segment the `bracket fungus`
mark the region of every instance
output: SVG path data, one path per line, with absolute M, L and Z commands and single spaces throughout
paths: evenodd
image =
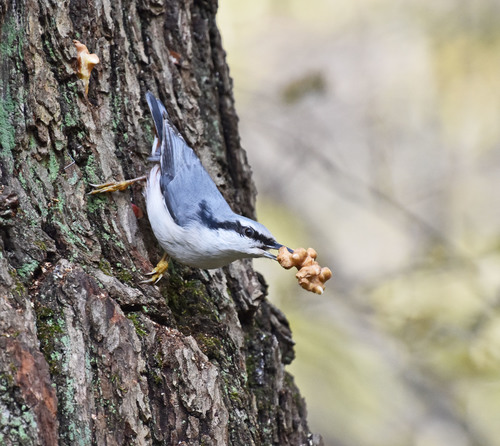
M 97 54 L 91 54 L 86 46 L 77 40 L 72 40 L 75 46 L 77 51 L 77 68 L 76 72 L 79 78 L 84 81 L 85 89 L 85 93 L 87 96 L 89 87 L 89 82 L 92 70 L 100 61 Z

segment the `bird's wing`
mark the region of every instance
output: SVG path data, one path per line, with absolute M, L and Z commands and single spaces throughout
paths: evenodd
M 153 95 L 149 93 L 148 100 L 158 134 L 160 138 L 160 163 L 161 167 L 160 186 L 167 207 L 174 221 L 181 226 L 185 226 L 194 220 L 203 220 L 209 225 L 223 221 L 233 214 L 229 206 L 195 153 L 187 144 L 183 138 L 171 123 L 166 110 L 161 101 L 155 99 Z M 162 125 L 159 132 L 159 117 L 161 118 Z M 150 98 L 149 94 L 155 100 L 156 106 Z

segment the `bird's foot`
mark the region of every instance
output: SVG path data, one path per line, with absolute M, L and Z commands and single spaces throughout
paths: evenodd
M 137 182 L 142 181 L 146 181 L 148 176 L 142 176 L 137 178 L 122 181 L 118 182 L 111 182 L 100 184 L 89 184 L 95 189 L 88 193 L 91 195 L 94 194 L 105 193 L 109 192 L 122 191 L 126 189 L 131 185 Z
M 147 283 L 156 284 L 163 277 L 167 269 L 169 264 L 167 260 L 167 254 L 165 253 L 154 269 L 149 273 L 147 275 L 151 276 L 150 278 L 143 281 L 140 283 L 147 284 Z

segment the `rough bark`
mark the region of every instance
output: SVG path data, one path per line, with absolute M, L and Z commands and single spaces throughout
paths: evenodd
M 217 1 L 139 0 L 109 1 L 0 0 L 0 179 L 0 443 L 7 445 L 90 445 L 160 445 L 287 445 L 320 444 L 320 438 L 309 433 L 303 400 L 283 366 L 293 360 L 293 344 L 286 318 L 266 300 L 266 284 L 245 260 L 220 270 L 200 271 L 172 262 L 168 277 L 156 287 L 139 283 L 161 255 L 146 218 L 137 220 L 130 203 L 144 209 L 141 187 L 108 196 L 89 196 L 90 184 L 145 174 L 153 129 L 144 96 L 148 89 L 162 97 L 170 113 L 234 209 L 253 217 L 255 193 L 244 151 L 240 147 L 230 79 L 215 20 Z M 88 98 L 76 72 L 75 37 L 102 59 L 92 74 Z

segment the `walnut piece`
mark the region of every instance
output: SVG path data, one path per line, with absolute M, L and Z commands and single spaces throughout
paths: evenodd
M 295 266 L 298 270 L 296 277 L 301 287 L 317 294 L 322 294 L 325 287 L 325 282 L 331 278 L 332 274 L 331 270 L 326 267 L 321 267 L 316 260 L 317 254 L 315 250 L 311 248 L 306 249 L 302 248 L 295 249 L 293 252 L 289 252 L 287 248 L 283 246 L 279 249 L 278 253 L 277 260 L 284 269 L 289 269 Z
M 72 40 L 75 46 L 77 51 L 77 72 L 78 77 L 84 81 L 85 89 L 85 93 L 87 96 L 89 87 L 89 83 L 91 72 L 95 65 L 99 64 L 99 57 L 95 54 L 90 54 L 86 46 L 77 40 Z

